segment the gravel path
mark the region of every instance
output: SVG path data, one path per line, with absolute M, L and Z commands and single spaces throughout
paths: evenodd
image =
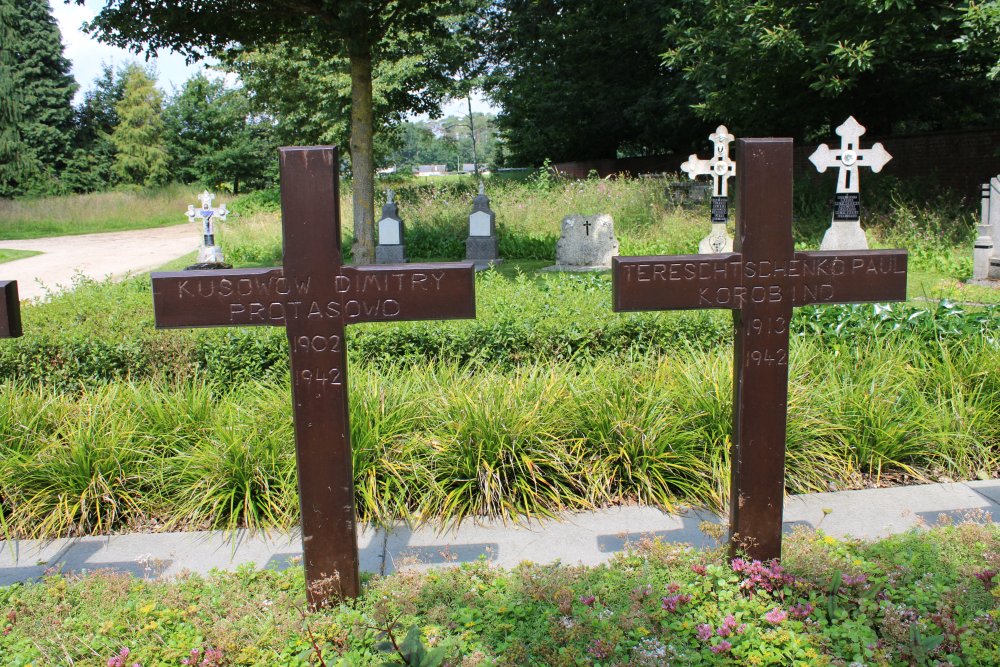
M 198 248 L 199 242 L 198 229 L 188 223 L 151 229 L 9 241 L 0 241 L 0 248 L 39 251 L 43 254 L 0 264 L 0 280 L 17 280 L 19 296 L 23 300 L 38 298 L 72 287 L 72 277 L 79 274 L 98 280 L 109 277 L 116 278 L 151 270 Z

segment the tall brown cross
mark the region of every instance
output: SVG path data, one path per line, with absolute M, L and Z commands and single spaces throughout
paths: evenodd
M 0 281 L 0 338 L 14 338 L 22 335 L 19 299 L 16 281 Z
M 349 433 L 345 325 L 358 322 L 475 317 L 473 263 L 342 266 L 338 186 L 338 152 L 334 147 L 284 148 L 280 151 L 281 200 L 284 250 L 283 268 L 159 273 L 152 276 L 157 328 L 270 325 L 285 327 L 289 341 L 304 562 L 311 604 L 320 605 L 331 592 L 353 597 L 360 593 L 352 463 Z
M 716 308 L 734 311 L 734 415 L 731 462 L 730 532 L 733 547 L 744 546 L 752 558 L 767 560 L 780 557 L 784 475 L 790 319 L 793 307 L 817 303 L 879 302 L 905 299 L 907 254 L 905 250 L 795 252 L 791 235 L 793 150 L 791 139 L 742 139 L 738 146 L 739 205 L 735 251 L 727 254 L 613 258 L 614 310 L 622 311 Z

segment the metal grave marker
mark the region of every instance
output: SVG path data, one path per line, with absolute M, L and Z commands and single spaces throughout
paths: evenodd
M 211 206 L 215 196 L 206 190 L 198 197 L 202 207 L 197 209 L 192 205 L 188 205 L 187 216 L 190 222 L 201 221 L 203 236 L 202 245 L 199 249 L 197 263 L 188 268 L 189 270 L 204 269 L 225 269 L 232 268 L 231 265 L 225 263 L 221 248 L 215 243 L 214 232 L 214 219 L 224 222 L 229 212 L 224 204 L 217 209 Z
M 22 336 L 22 330 L 20 314 L 20 305 L 16 281 L 0 281 L 0 338 L 13 338 Z
M 613 258 L 613 295 L 615 311 L 718 308 L 734 311 L 734 415 L 732 445 L 730 524 L 732 544 L 745 546 L 752 558 L 766 560 L 780 557 L 784 475 L 790 318 L 794 306 L 823 303 L 879 302 L 905 299 L 907 253 L 903 250 L 836 252 L 825 251 L 795 252 L 791 233 L 793 152 L 791 139 L 742 139 L 739 143 L 739 208 L 736 229 L 736 251 L 722 254 Z
M 225 326 L 285 326 L 289 345 L 304 562 L 311 604 L 321 604 L 332 591 L 352 598 L 360 593 L 351 446 L 349 435 L 345 325 L 360 322 L 475 317 L 474 272 L 471 263 L 411 264 L 400 266 L 342 266 L 338 186 L 338 155 L 335 147 L 281 148 L 280 171 L 284 259 L 282 268 L 156 273 L 152 276 L 156 324 L 158 328 Z
M 821 174 L 829 167 L 838 167 L 839 173 L 831 227 L 825 233 L 820 250 L 832 250 L 868 249 L 867 239 L 860 225 L 859 167 L 869 167 L 877 174 L 886 163 L 892 159 L 881 143 L 875 143 L 870 149 L 860 150 L 860 138 L 866 131 L 852 115 L 835 131 L 841 138 L 840 150 L 832 150 L 825 144 L 821 144 L 809 158 Z
M 728 179 L 735 174 L 736 163 L 729 157 L 729 145 L 734 139 L 725 126 L 721 124 L 709 138 L 714 144 L 714 156 L 706 161 L 693 154 L 681 166 L 681 170 L 689 174 L 690 178 L 694 179 L 699 175 L 711 175 L 713 180 L 713 192 L 711 200 L 711 232 L 699 243 L 699 253 L 704 254 L 733 251 L 733 239 L 726 230 L 728 219 Z

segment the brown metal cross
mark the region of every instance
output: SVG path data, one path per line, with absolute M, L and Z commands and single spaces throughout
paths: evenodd
M 767 560 L 780 557 L 783 497 L 787 399 L 789 325 L 794 306 L 823 303 L 881 302 L 905 299 L 907 254 L 905 250 L 795 252 L 791 232 L 792 208 L 792 141 L 788 139 L 744 139 L 739 141 L 739 199 L 735 252 L 727 254 L 613 258 L 614 310 L 624 311 L 716 308 L 733 310 L 735 342 L 734 367 L 734 411 L 730 505 L 730 528 L 733 547 L 743 546 L 752 558 Z
M 20 306 L 16 281 L 0 281 L 0 338 L 12 338 L 22 336 L 22 331 L 20 313 Z
M 348 415 L 345 325 L 358 322 L 475 317 L 473 263 L 342 266 L 338 186 L 338 153 L 334 147 L 284 148 L 280 151 L 281 200 L 284 250 L 283 268 L 162 273 L 152 275 L 157 328 L 260 325 L 285 326 L 289 340 L 304 561 L 311 604 L 323 604 L 329 592 L 354 597 L 360 593 L 352 463 Z

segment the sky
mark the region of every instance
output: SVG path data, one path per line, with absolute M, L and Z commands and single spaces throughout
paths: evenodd
M 100 75 L 104 62 L 118 67 L 132 61 L 144 63 L 144 55 L 136 55 L 126 50 L 101 43 L 81 30 L 82 24 L 96 16 L 105 3 L 104 0 L 86 0 L 85 5 L 67 4 L 62 0 L 50 0 L 54 15 L 59 25 L 65 49 L 64 54 L 72 63 L 71 73 L 80 86 L 73 103 L 80 104 L 85 92 L 94 87 L 94 82 Z M 160 89 L 169 95 L 182 86 L 185 81 L 199 72 L 205 72 L 210 78 L 221 77 L 225 74 L 207 69 L 206 61 L 187 66 L 183 56 L 165 51 L 150 61 L 155 65 Z M 467 113 L 467 104 L 463 99 L 445 105 L 444 115 L 457 115 Z M 497 112 L 477 95 L 473 96 L 473 108 L 475 112 Z M 226 80 L 232 85 L 238 80 L 233 74 Z

